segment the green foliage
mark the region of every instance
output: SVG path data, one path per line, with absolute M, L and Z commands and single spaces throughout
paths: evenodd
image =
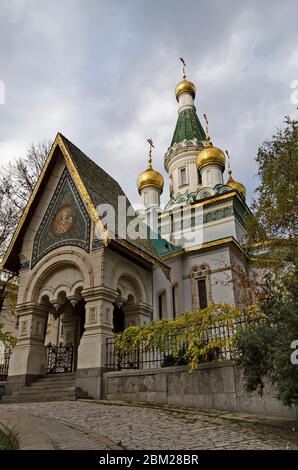
M 285 122 L 286 125 L 284 129 L 278 129 L 276 133 L 271 140 L 266 142 L 260 147 L 256 160 L 259 167 L 258 173 L 260 178 L 260 184 L 257 190 L 257 196 L 252 205 L 252 216 L 248 217 L 246 226 L 249 243 L 262 242 L 270 240 L 272 246 L 280 247 L 283 256 L 287 250 L 289 256 L 297 261 L 298 202 L 298 121 L 286 117 Z
M 281 273 L 278 277 L 276 273 L 268 273 L 262 299 L 260 303 L 260 308 L 263 314 L 262 321 L 258 324 L 248 326 L 237 335 L 236 341 L 237 347 L 241 353 L 238 361 L 244 372 L 246 390 L 251 391 L 257 390 L 262 394 L 266 377 L 275 385 L 278 398 L 287 406 L 294 405 L 298 400 L 298 366 L 291 363 L 291 342 L 298 339 L 298 314 L 297 273 L 288 273 Z
M 18 434 L 17 433 L 14 429 L 10 429 L 3 425 L 2 426 L 0 430 L 0 450 L 19 450 Z
M 161 365 L 161 367 L 169 367 L 174 366 L 187 365 L 187 361 L 185 357 L 186 352 L 186 348 L 180 348 L 175 355 L 173 354 L 166 354 Z
M 208 361 L 212 358 L 217 357 L 217 351 L 226 346 L 231 346 L 234 338 L 221 338 L 209 336 L 207 341 L 206 337 L 209 330 L 215 326 L 225 326 L 233 329 L 234 325 L 234 321 L 242 317 L 242 312 L 238 309 L 229 305 L 214 305 L 194 313 L 186 313 L 180 316 L 175 320 L 169 320 L 165 319 L 156 321 L 152 321 L 143 326 L 133 326 L 128 328 L 121 333 L 115 335 L 116 356 L 120 362 L 122 354 L 131 354 L 137 349 L 142 347 L 145 352 L 155 348 L 161 352 L 167 353 L 169 345 L 171 345 L 173 352 L 170 357 L 166 357 L 164 365 L 169 364 L 189 364 L 190 371 L 197 367 L 199 363 Z M 254 313 L 254 308 L 249 311 Z
M 10 347 L 14 347 L 16 343 L 16 338 L 9 332 L 2 332 L 3 326 L 4 325 L 0 324 L 0 342 L 4 343 L 6 346 Z
M 278 397 L 285 405 L 291 406 L 298 402 L 298 366 L 291 363 L 291 342 L 298 339 L 298 184 L 298 122 L 286 117 L 286 127 L 275 134 L 271 141 L 265 143 L 259 150 L 257 160 L 259 167 L 260 185 L 257 191 L 258 195 L 252 206 L 253 214 L 247 224 L 248 241 L 252 247 L 257 241 L 262 249 L 255 254 L 254 261 L 257 266 L 271 266 L 258 284 L 257 293 L 258 304 L 262 317 L 262 321 L 240 332 L 236 341 L 240 353 L 239 364 L 243 369 L 246 389 L 250 391 L 256 390 L 262 393 L 267 378 L 275 385 Z

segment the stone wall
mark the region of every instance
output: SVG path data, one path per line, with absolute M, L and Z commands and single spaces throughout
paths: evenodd
M 244 413 L 253 413 L 264 416 L 277 416 L 289 418 L 298 418 L 297 408 L 286 408 L 276 398 L 273 388 L 267 385 L 262 397 L 255 393 L 248 394 L 244 389 L 241 372 L 231 361 L 220 364 L 203 364 L 191 374 L 185 366 L 146 370 L 129 370 L 118 372 L 105 372 L 104 377 L 104 398 L 108 400 L 120 400 L 130 402 L 141 402 L 177 406 L 230 411 L 236 411 Z

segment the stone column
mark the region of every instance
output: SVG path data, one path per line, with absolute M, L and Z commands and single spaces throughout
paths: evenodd
M 73 348 L 73 356 L 72 371 L 76 370 L 77 362 L 77 353 L 78 337 L 77 339 L 78 334 L 79 322 L 80 321 L 79 317 L 74 314 L 73 308 L 66 310 L 61 316 L 61 322 L 63 326 L 63 343 L 64 345 L 68 344 L 72 344 Z
M 70 343 L 74 346 L 75 346 L 77 338 L 77 330 L 78 326 L 79 318 L 72 313 L 66 312 L 64 312 L 61 316 L 61 323 L 63 326 L 63 344 L 67 344 Z
M 114 303 L 118 296 L 117 292 L 102 286 L 103 287 L 93 288 L 82 291 L 82 295 L 86 302 L 86 312 L 85 331 L 81 339 L 78 351 L 78 359 L 76 385 L 89 394 L 89 396 L 96 398 L 101 398 L 102 394 L 102 374 L 105 369 L 106 353 L 106 338 L 113 337 L 113 315 Z
M 32 303 L 17 305 L 17 313 L 19 316 L 19 329 L 17 343 L 13 350 L 12 356 L 10 361 L 8 378 L 8 382 L 6 388 L 6 392 L 10 393 L 30 383 L 34 378 L 42 376 L 46 374 L 46 357 L 44 343 L 45 331 L 49 308 L 45 306 Z
M 139 304 L 128 304 L 123 307 L 124 315 L 124 324 L 125 328 L 132 326 L 143 326 L 150 320 L 152 312 L 152 307 L 144 303 Z

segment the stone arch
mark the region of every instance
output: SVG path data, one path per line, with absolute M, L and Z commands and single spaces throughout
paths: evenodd
M 39 299 L 41 294 L 51 297 L 59 294 L 59 290 L 64 289 L 70 296 L 74 290 L 79 287 L 83 287 L 87 289 L 93 286 L 94 280 L 94 276 L 92 267 L 83 251 L 78 248 L 64 249 L 66 248 L 58 248 L 58 249 L 46 256 L 35 266 L 32 274 L 27 283 L 24 294 L 24 302 L 37 302 Z M 55 273 L 66 269 L 66 268 L 73 269 L 80 275 L 74 276 L 73 282 L 65 282 L 65 278 L 59 286 L 46 286 L 45 281 L 55 274 Z
M 150 296 L 147 291 L 143 276 L 139 269 L 127 263 L 120 262 L 114 265 L 111 275 L 111 287 L 113 291 L 118 292 L 118 298 L 115 299 L 113 317 L 114 333 L 118 327 L 125 328 L 134 325 L 144 325 L 150 318 L 152 310 Z
M 126 300 L 130 299 L 132 301 L 136 304 L 140 304 L 140 303 L 145 301 L 140 282 L 136 278 L 130 274 L 124 273 L 118 279 L 117 286 L 122 294 L 122 297 Z
M 139 303 L 145 303 L 150 304 L 149 294 L 146 289 L 144 283 L 142 279 L 142 274 L 134 267 L 131 269 L 129 269 L 127 263 L 120 262 L 115 265 L 112 272 L 111 279 L 111 286 L 115 291 L 120 290 L 122 296 L 127 298 L 130 293 Z M 124 289 L 123 280 L 127 280 L 127 290 L 127 296 Z
M 190 272 L 191 275 L 197 275 L 206 274 L 210 274 L 210 268 L 208 264 L 207 263 L 203 263 L 201 264 L 196 264 L 191 267 Z

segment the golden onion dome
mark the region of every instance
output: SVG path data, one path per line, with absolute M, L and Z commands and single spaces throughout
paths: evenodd
M 230 161 L 230 156 L 228 151 L 226 149 L 226 153 L 228 158 L 228 179 L 226 185 L 233 189 L 237 191 L 243 199 L 244 201 L 246 197 L 246 189 L 244 185 L 242 183 L 238 182 L 235 181 L 232 176 L 232 173 Z
M 246 196 L 246 189 L 244 185 L 242 183 L 238 182 L 235 181 L 230 172 L 229 177 L 227 183 L 228 186 L 237 191 L 244 200 L 245 200 Z
M 160 189 L 161 193 L 163 190 L 164 183 L 164 179 L 163 177 L 160 173 L 156 171 L 151 168 L 148 168 L 148 169 L 141 173 L 138 178 L 137 183 L 139 194 L 143 188 L 150 186 L 154 186 Z
M 223 151 L 216 147 L 213 147 L 211 143 L 208 143 L 210 144 L 204 147 L 200 150 L 199 151 L 196 158 L 196 163 L 198 170 L 201 170 L 204 166 L 212 164 L 220 165 L 223 169 L 224 172 L 225 166 L 225 155 Z
M 185 92 L 190 93 L 194 100 L 196 93 L 196 88 L 194 84 L 192 82 L 185 79 L 183 79 L 176 87 L 175 91 L 176 95 L 177 102 L 178 100 L 179 95 Z
M 164 180 L 163 176 L 152 168 L 152 148 L 154 148 L 154 145 L 152 139 L 147 139 L 149 145 L 148 166 L 146 170 L 139 175 L 137 182 L 138 189 L 139 193 L 140 193 L 143 188 L 151 186 L 157 187 L 161 192 L 163 191 L 164 181 Z

